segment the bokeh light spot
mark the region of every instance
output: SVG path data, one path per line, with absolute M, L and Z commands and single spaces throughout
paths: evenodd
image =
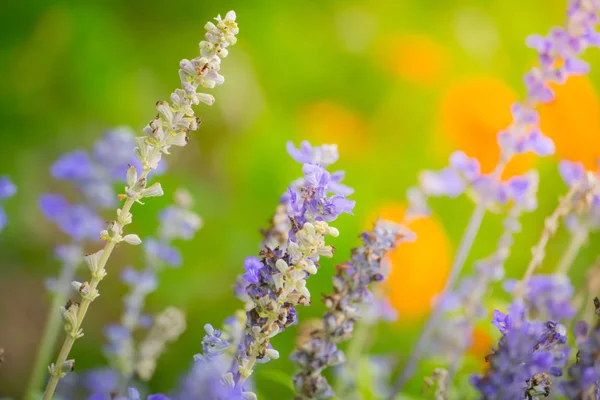
M 443 73 L 447 68 L 448 62 L 448 58 L 441 44 L 430 37 L 420 34 L 397 34 L 384 38 L 380 46 L 379 54 L 386 55 L 382 59 L 385 64 L 386 69 L 396 76 L 418 85 L 427 86 L 431 86 L 438 82 Z
M 600 156 L 600 104 L 597 92 L 589 79 L 584 76 L 569 77 L 565 85 L 552 85 L 555 92 L 555 100 L 539 106 L 542 132 L 553 139 L 555 143 L 557 157 L 574 161 L 581 161 L 587 169 L 596 169 L 596 161 Z
M 440 128 L 443 135 L 450 140 L 454 148 L 462 150 L 469 156 L 477 158 L 480 162 L 483 172 L 488 173 L 492 171 L 498 162 L 500 153 L 496 138 L 499 131 L 507 127 L 512 119 L 510 112 L 511 104 L 517 100 L 517 96 L 508 85 L 494 77 L 476 77 L 454 83 L 446 92 L 440 104 L 439 113 Z M 533 154 L 526 154 L 515 157 L 508 165 L 503 175 L 504 178 L 524 173 L 530 168 L 534 158 Z
M 298 117 L 300 128 L 303 138 L 315 143 L 334 143 L 338 144 L 339 151 L 345 158 L 355 156 L 360 156 L 365 154 L 365 148 L 368 144 L 367 123 L 361 115 L 343 106 L 331 101 L 324 100 L 307 105 L 300 110 Z
M 391 264 L 391 273 L 387 282 L 387 290 L 390 301 L 399 314 L 400 321 L 413 320 L 429 313 L 432 305 L 432 298 L 442 290 L 451 266 L 451 245 L 449 239 L 440 222 L 434 216 L 415 220 L 410 223 L 409 228 L 418 235 L 416 241 L 408 243 L 403 243 L 394 251 L 388 254 L 388 259 Z M 392 221 L 401 222 L 405 211 L 405 206 L 401 204 L 389 204 L 378 209 L 369 219 L 369 223 L 373 222 L 379 217 Z

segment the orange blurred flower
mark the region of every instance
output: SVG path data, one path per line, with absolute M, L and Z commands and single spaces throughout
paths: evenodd
M 450 140 L 454 148 L 462 150 L 469 156 L 477 158 L 481 164 L 482 172 L 488 173 L 492 171 L 498 161 L 500 153 L 496 138 L 497 133 L 508 126 L 512 120 L 510 108 L 517 98 L 515 94 L 508 85 L 494 77 L 476 77 L 453 84 L 444 95 L 439 108 L 439 116 L 441 132 Z M 508 177 L 526 172 L 531 166 L 534 156 L 530 154 L 516 156 L 508 165 L 502 177 Z
M 303 138 L 315 144 L 333 143 L 337 144 L 340 152 L 344 157 L 357 156 L 363 154 L 368 140 L 367 129 L 367 123 L 362 116 L 332 101 L 323 100 L 306 106 L 301 109 L 298 115 L 298 120 Z
M 442 45 L 431 38 L 421 34 L 416 33 L 412 34 L 396 34 L 385 37 L 379 46 L 378 55 L 383 55 L 383 58 L 377 57 L 383 60 L 384 67 L 394 75 L 406 80 L 412 83 L 425 86 L 432 86 L 438 82 L 447 64 L 447 56 Z
M 486 364 L 485 357 L 490 354 L 494 342 L 492 337 L 490 333 L 485 329 L 479 327 L 475 327 L 472 333 L 472 343 L 470 348 L 467 353 L 473 357 L 476 360 L 481 362 L 482 366 Z
M 441 291 L 446 281 L 451 265 L 451 244 L 440 222 L 431 217 L 414 220 L 409 224 L 409 228 L 417 234 L 417 240 L 410 243 L 403 243 L 394 251 L 388 255 L 392 270 L 387 282 L 386 287 L 390 301 L 399 314 L 400 320 L 405 321 L 420 317 L 430 312 L 431 308 L 432 298 Z M 379 217 L 392 221 L 401 222 L 405 211 L 405 206 L 400 204 L 390 204 L 383 207 L 369 219 L 370 224 Z
M 556 148 L 556 156 L 562 159 L 567 159 L 573 161 L 581 161 L 587 169 L 597 169 L 596 161 L 600 156 L 600 104 L 596 90 L 587 76 L 569 77 L 565 85 L 552 85 L 555 92 L 555 100 L 549 103 L 540 105 L 538 109 L 540 114 L 542 132 L 554 140 Z

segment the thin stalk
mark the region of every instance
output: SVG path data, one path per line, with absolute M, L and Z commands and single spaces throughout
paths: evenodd
M 463 236 L 456 256 L 453 262 L 449 277 L 430 316 L 425 325 L 417 343 L 414 348 L 404 369 L 395 384 L 389 398 L 394 399 L 395 395 L 400 392 L 405 384 L 412 375 L 421 354 L 425 346 L 429 341 L 430 337 L 433 332 L 442 313 L 443 308 L 440 306 L 448 292 L 452 289 L 462 270 L 464 264 L 479 230 L 486 211 L 485 205 L 478 203 L 475 208 L 473 213 L 470 218 L 467 228 Z
M 588 234 L 587 230 L 583 230 L 575 233 L 571 238 L 568 246 L 562 257 L 559 262 L 557 268 L 556 273 L 560 275 L 567 275 L 570 268 L 573 264 L 581 248 L 586 242 L 588 238 Z
M 60 369 L 67 359 L 74 343 L 77 337 L 68 333 L 55 363 L 55 373 L 51 374 L 42 400 L 51 400 L 52 396 L 61 377 Z M 84 297 L 81 302 L 77 317 L 77 321 L 74 331 L 75 333 L 80 329 L 88 309 L 92 301 L 89 297 Z M 98 269 L 102 271 L 105 267 L 111 254 L 115 246 L 115 241 L 108 240 L 106 243 L 98 264 Z M 135 201 L 134 197 L 128 197 L 122 209 L 122 215 L 128 214 Z M 94 274 L 90 282 L 90 292 L 94 292 L 100 281 Z M 151 169 L 145 168 L 139 178 L 141 180 L 146 178 Z
M 581 183 L 572 186 L 568 193 L 560 199 L 559 204 L 553 213 L 546 218 L 541 236 L 538 242 L 532 249 L 532 258 L 528 266 L 521 282 L 516 286 L 514 294 L 514 299 L 518 301 L 523 299 L 527 286 L 528 282 L 537 268 L 542 264 L 545 256 L 545 249 L 549 240 L 555 233 L 558 227 L 561 218 L 570 212 L 572 205 L 572 199 L 581 187 Z
M 25 398 L 31 400 L 38 398 L 40 389 L 49 363 L 59 335 L 62 324 L 62 318 L 59 312 L 59 307 L 64 305 L 67 302 L 69 286 L 65 288 L 58 288 L 53 294 L 51 305 L 38 351 L 27 387 Z M 76 267 L 74 264 L 64 263 L 58 279 L 59 284 L 69 285 L 74 278 Z

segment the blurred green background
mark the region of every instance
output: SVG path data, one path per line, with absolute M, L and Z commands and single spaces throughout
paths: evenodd
M 128 124 L 138 131 L 155 115 L 154 102 L 166 98 L 179 84 L 177 73 L 179 59 L 196 57 L 205 21 L 234 8 L 238 15 L 240 38 L 221 68 L 227 82 L 213 91 L 218 103 L 198 110 L 204 122 L 185 149 L 176 149 L 169 159 L 170 172 L 160 179 L 167 195 L 134 209 L 135 218 L 130 230 L 143 237 L 155 231 L 157 211 L 171 201 L 169 194 L 179 187 L 188 188 L 195 197 L 194 209 L 206 222 L 193 242 L 182 243 L 184 267 L 162 272 L 158 290 L 150 296 L 147 309 L 156 313 L 171 304 L 183 308 L 188 316 L 188 329 L 162 358 L 150 388 L 167 392 L 187 368 L 194 354 L 199 352 L 205 322 L 218 326 L 241 305 L 232 295 L 232 286 L 246 256 L 257 254 L 260 235 L 288 183 L 301 175 L 300 166 L 285 154 L 285 142 L 338 143 L 342 159 L 334 166 L 347 171 L 346 183 L 355 188 L 355 216 L 343 216 L 335 223 L 342 235 L 332 241 L 338 251 L 309 283 L 314 305 L 299 312 L 300 321 L 321 315 L 320 293 L 329 292 L 335 264 L 347 258 L 359 232 L 379 213 L 400 217 L 406 188 L 415 183 L 420 169 L 443 167 L 451 151 L 460 147 L 489 169 L 497 156 L 494 133 L 509 122 L 509 103 L 523 95 L 522 75 L 535 61 L 535 53 L 524 46 L 524 37 L 562 23 L 566 4 L 563 0 L 495 1 L 468 0 L 272 1 L 84 1 L 7 1 L 0 3 L 0 122 L 1 148 L 0 173 L 10 175 L 18 186 L 18 195 L 5 203 L 11 221 L 0 237 L 0 345 L 6 349 L 5 364 L 0 370 L 0 395 L 20 396 L 25 384 L 49 306 L 43 279 L 56 274 L 59 267 L 52 257 L 53 246 L 68 239 L 43 219 L 36 202 L 42 192 L 66 190 L 67 186 L 52 180 L 47 169 L 63 152 L 90 147 L 106 128 Z M 430 296 L 440 289 L 472 206 L 464 199 L 434 201 L 434 220 L 414 229 L 422 235 L 418 245 L 402 249 L 392 258 L 395 271 L 388 289 L 401 315 L 397 323 L 380 325 L 372 348 L 375 353 L 390 352 L 401 359 L 406 356 L 427 313 Z M 597 89 L 600 81 L 600 55 L 593 52 L 586 57 L 593 65 L 591 77 L 574 79 L 558 92 L 557 100 L 541 110 L 544 131 L 556 140 L 558 157 L 539 161 L 525 157 L 508 171 L 538 168 L 542 176 L 538 211 L 528 216 L 508 264 L 508 276 L 520 277 L 542 227 L 542 219 L 556 207 L 557 195 L 565 191 L 555 166 L 559 157 L 581 160 L 592 168 L 600 151 L 600 110 Z M 85 337 L 76 343 L 73 353 L 79 371 L 102 363 L 103 325 L 118 320 L 125 287 L 117 280 L 120 268 L 141 263 L 141 249 L 123 246 L 110 261 L 108 275 L 84 325 Z M 272 340 L 282 357 L 256 369 L 258 389 L 267 398 L 292 398 L 285 385 L 273 381 L 268 371 L 294 371 L 286 356 L 293 350 L 297 326 Z M 492 251 L 500 232 L 500 216 L 488 214 L 467 265 Z M 579 255 L 571 277 L 579 288 L 585 279 L 584 271 L 595 259 L 598 242 L 595 237 Z M 544 269 L 552 270 L 569 237 L 562 228 L 549 246 Z M 504 294 L 499 288 L 490 294 L 490 306 L 501 304 Z M 409 389 L 420 397 L 421 381 L 415 378 Z

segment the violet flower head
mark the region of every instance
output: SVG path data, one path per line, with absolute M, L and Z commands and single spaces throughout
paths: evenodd
M 6 176 L 0 176 L 0 200 L 5 200 L 15 195 L 17 191 L 17 189 L 13 182 Z M 8 220 L 6 213 L 3 207 L 0 207 L 0 231 L 2 231 L 7 224 Z
M 598 382 L 600 379 L 600 324 L 598 321 L 592 329 L 583 321 L 579 321 L 575 326 L 574 333 L 576 345 L 578 350 L 576 360 L 567 370 L 568 377 L 561 382 L 561 389 L 564 395 L 571 399 L 596 398 L 598 389 Z M 594 302 L 596 312 L 596 316 L 600 315 L 600 301 L 595 297 Z
M 265 248 L 258 259 L 250 258 L 245 261 L 245 273 L 238 281 L 236 292 L 247 304 L 245 336 L 240 340 L 235 356 L 236 364 L 232 373 L 237 386 L 242 385 L 252 374 L 255 364 L 278 358 L 280 354 L 270 345 L 270 338 L 296 322 L 296 306 L 310 304 L 310 293 L 306 286 L 306 279 L 318 271 L 318 262 L 321 256 L 329 257 L 333 256 L 333 248 L 325 244 L 325 236 L 339 236 L 338 230 L 328 225 L 343 213 L 351 213 L 355 203 L 339 193 L 339 186 L 332 188 L 329 183 L 339 184 L 343 174 L 337 172 L 335 178 L 317 162 L 326 163 L 334 162 L 337 158 L 322 155 L 331 153 L 330 148 L 317 148 L 304 143 L 299 151 L 289 144 L 288 149 L 294 158 L 304 163 L 302 167 L 303 177 L 293 182 L 281 200 L 281 206 L 273 220 L 273 226 L 265 233 Z M 266 243 L 276 239 L 277 247 L 271 248 Z M 287 234 L 282 234 L 280 227 L 288 228 Z M 323 149 L 323 153 L 319 153 L 318 149 Z
M 59 229 L 70 236 L 74 241 L 79 242 L 88 240 L 93 241 L 99 240 L 100 236 L 100 231 L 104 228 L 104 223 L 93 208 L 84 204 L 71 204 L 62 195 L 45 194 L 40 197 L 39 202 L 40 208 L 47 219 L 55 223 Z
M 564 218 L 566 226 L 572 234 L 578 234 L 587 235 L 589 233 L 600 229 L 600 178 L 597 172 L 586 172 L 582 163 L 563 160 L 559 163 L 559 172 L 563 180 L 570 189 L 577 185 L 581 190 L 572 197 L 572 203 L 571 212 L 567 214 Z
M 574 290 L 567 276 L 559 275 L 534 275 L 529 279 L 525 293 L 525 302 L 528 314 L 534 318 L 540 320 L 566 321 L 574 317 L 575 311 L 571 303 Z M 518 281 L 514 280 L 506 280 L 503 284 L 504 288 L 507 292 L 512 293 L 517 285 Z
M 326 367 L 341 364 L 345 360 L 343 352 L 337 348 L 337 344 L 348 339 L 352 336 L 355 321 L 361 318 L 365 308 L 375 302 L 369 288 L 370 283 L 382 281 L 389 272 L 384 262 L 384 258 L 389 251 L 393 250 L 399 241 L 413 239 L 414 235 L 403 226 L 379 219 L 371 232 L 365 232 L 361 236 L 364 245 L 353 250 L 351 260 L 346 264 L 339 267 L 333 281 L 334 292 L 323 299 L 328 310 L 323 317 L 322 328 L 313 330 L 310 335 L 289 358 L 300 368 L 300 372 L 294 376 L 294 384 L 300 398 L 316 398 L 325 399 L 335 396 L 322 372 Z
M 489 369 L 482 375 L 477 375 L 472 378 L 472 383 L 479 392 L 482 398 L 504 400 L 533 397 L 549 394 L 551 377 L 557 377 L 562 375 L 562 367 L 565 362 L 567 354 L 564 346 L 567 340 L 565 327 L 552 321 L 544 323 L 526 320 L 523 305 L 517 303 L 512 305 L 508 314 L 495 311 L 493 324 L 498 327 L 502 335 L 495 350 L 486 358 L 489 362 Z

